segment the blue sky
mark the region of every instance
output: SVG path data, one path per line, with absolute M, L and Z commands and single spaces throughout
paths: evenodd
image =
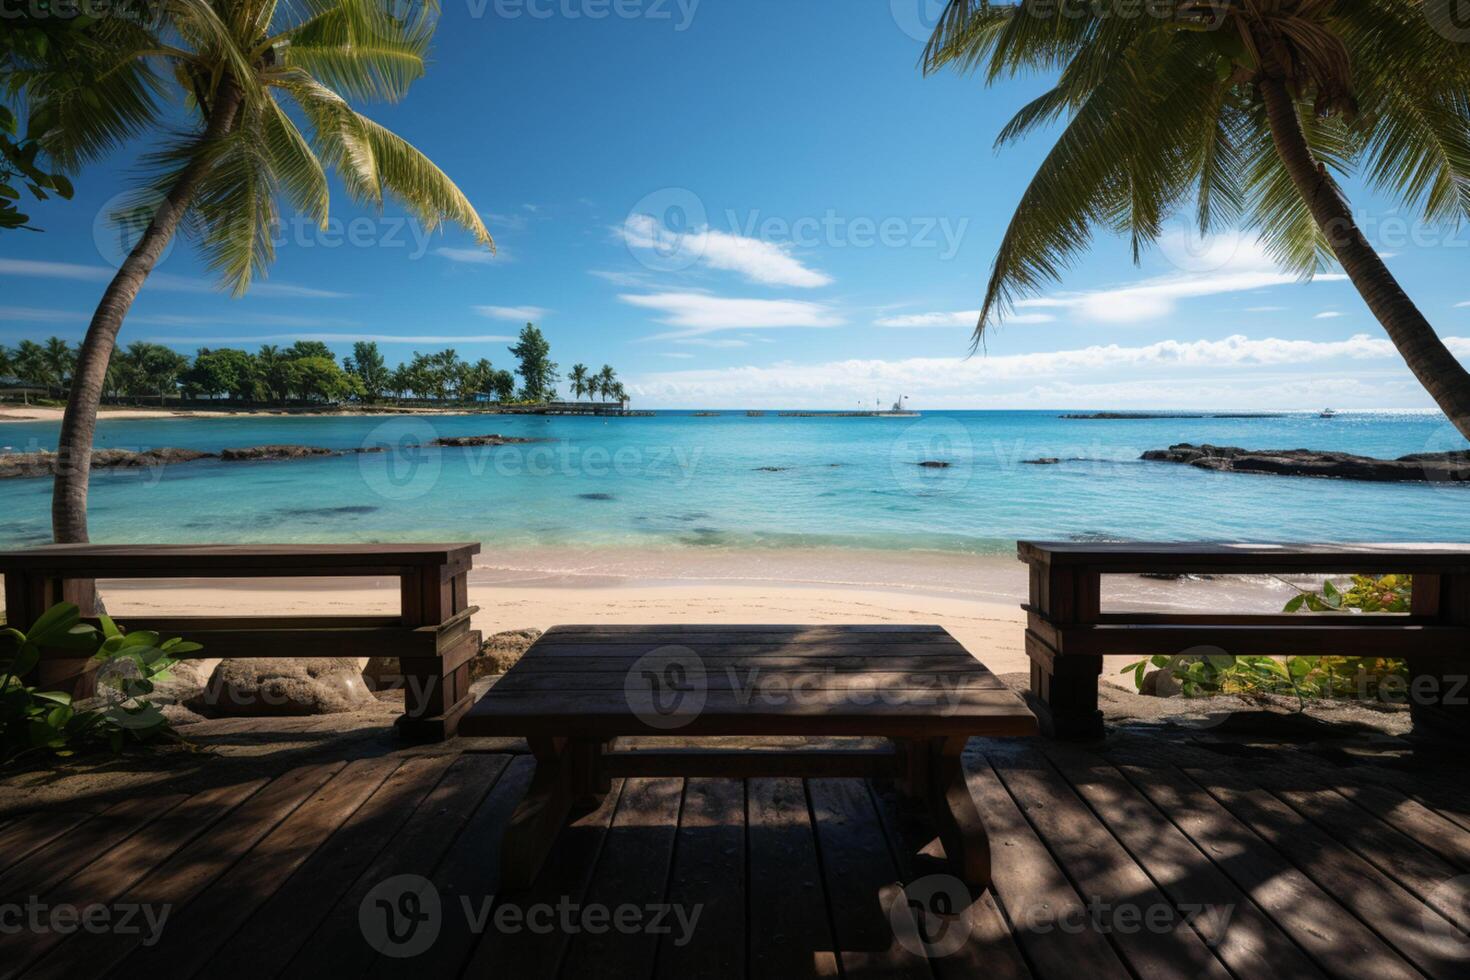
M 363 108 L 429 153 L 484 213 L 501 251 L 492 259 L 458 229 L 427 234 L 390 205 L 381 215 L 356 208 L 338 192 L 327 233 L 286 214 L 274 268 L 242 301 L 216 291 L 186 241 L 174 247 L 133 309 L 121 339 L 248 348 L 313 336 L 344 353 L 357 338 L 376 338 L 391 361 L 443 346 L 512 367 L 505 340 L 529 317 L 544 328 L 560 365 L 613 363 L 644 407 L 846 407 L 907 394 L 916 408 L 1214 408 L 1426 407 L 1430 405 L 1348 283 L 1331 276 L 1303 285 L 1275 271 L 1252 240 L 1235 236 L 1194 244 L 1183 217 L 1138 268 L 1121 242 L 1105 237 L 1062 283 L 992 333 L 985 354 L 968 358 L 969 335 L 996 243 L 1048 140 L 1042 135 L 996 154 L 995 132 L 1045 81 L 1033 78 L 989 88 L 952 74 L 924 80 L 916 68 L 930 0 L 446 0 L 431 66 L 403 104 Z M 138 146 L 81 174 L 74 202 L 30 210 L 45 233 L 0 236 L 0 344 L 53 334 L 78 339 L 117 254 L 103 217 L 136 174 Z M 1470 229 L 1425 228 L 1354 183 L 1353 204 L 1391 267 L 1458 354 L 1470 356 Z

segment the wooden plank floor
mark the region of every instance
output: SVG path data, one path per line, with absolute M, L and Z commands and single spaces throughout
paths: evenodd
M 1041 978 L 1470 977 L 1470 792 L 1460 789 L 1457 762 L 1427 762 L 1421 774 L 1297 753 L 1274 764 L 1219 756 L 1180 735 L 1079 748 L 1036 740 L 974 740 L 966 756 L 968 781 L 993 838 L 995 887 L 979 897 L 960 892 L 925 821 L 882 782 L 839 779 L 628 778 L 565 831 L 533 892 L 497 894 L 498 841 L 535 768 L 525 754 L 475 751 L 398 752 L 390 745 L 367 757 L 311 761 L 274 776 L 243 778 L 192 793 L 169 790 L 9 816 L 0 823 L 0 975 L 35 977 L 503 976 L 510 977 L 1034 977 Z M 913 917 L 913 907 L 947 910 L 948 918 Z

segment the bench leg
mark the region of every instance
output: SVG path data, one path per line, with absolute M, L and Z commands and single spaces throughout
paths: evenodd
M 501 886 L 504 891 L 519 891 L 531 887 L 558 835 L 575 810 L 594 807 L 599 804 L 605 791 L 599 765 L 602 743 L 590 740 L 536 738 L 529 741 L 538 764 L 526 796 L 516 808 L 502 842 L 500 865 Z
M 929 739 L 930 775 L 929 808 L 949 860 L 958 870 L 963 880 L 978 891 L 988 888 L 991 882 L 991 859 L 988 835 L 965 778 L 961 756 L 967 740 L 963 737 Z
M 1103 717 L 1098 705 L 1098 686 L 1102 668 L 1102 658 L 1098 656 L 1060 656 L 1038 637 L 1028 631 L 1026 638 L 1026 648 L 1031 660 L 1031 689 L 1034 699 L 1033 706 L 1043 735 L 1058 739 L 1081 740 L 1102 738 L 1105 733 Z

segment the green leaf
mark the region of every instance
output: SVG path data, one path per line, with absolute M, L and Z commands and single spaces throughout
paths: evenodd
M 47 646 L 52 633 L 65 633 L 80 622 L 80 614 L 77 606 L 71 603 L 62 602 L 54 605 L 41 614 L 33 624 L 27 634 L 29 641 L 39 646 Z
M 1296 613 L 1302 608 L 1308 597 L 1304 594 L 1299 594 L 1287 602 L 1283 608 L 1283 613 Z
M 122 632 L 111 617 L 104 613 L 99 615 L 99 620 L 101 624 L 103 634 L 106 638 L 110 639 L 122 636 Z

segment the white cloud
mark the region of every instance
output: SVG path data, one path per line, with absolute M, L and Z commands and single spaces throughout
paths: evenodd
M 937 312 L 894 316 L 880 318 L 874 321 L 875 326 L 891 328 L 917 328 L 963 326 L 973 326 L 978 320 L 980 312 L 976 311 Z
M 643 274 L 618 271 L 593 269 L 588 270 L 588 274 L 622 287 L 641 288 L 652 288 L 653 279 Z
M 823 328 L 841 326 L 845 321 L 834 310 L 822 304 L 800 301 L 732 298 L 692 292 L 669 292 L 654 294 L 622 294 L 618 299 L 631 305 L 664 313 L 658 321 L 681 329 L 674 332 L 657 335 L 651 340 L 693 336 L 730 329 L 760 329 L 800 327 Z
M 715 349 L 731 349 L 749 347 L 749 341 L 743 339 L 725 338 L 712 338 L 699 336 L 701 337 L 679 337 L 673 338 L 674 342 L 682 345 L 693 346 Z
M 1280 306 L 1257 306 L 1246 308 L 1245 312 L 1250 313 L 1262 313 L 1283 312 L 1288 308 Z
M 0 275 L 20 275 L 42 278 L 104 283 L 110 281 L 117 272 L 111 267 L 47 261 L 0 258 Z M 286 298 L 344 298 L 351 294 L 286 283 L 256 282 L 249 288 L 252 296 Z M 197 293 L 220 293 L 221 289 L 217 284 L 201 279 L 155 272 L 145 281 L 145 290 Z
M 213 326 L 268 326 L 282 328 L 294 328 L 317 329 L 332 327 L 348 327 L 357 326 L 354 321 L 338 317 L 320 317 L 242 312 L 237 314 L 130 314 L 126 323 L 143 325 L 196 327 Z
M 512 321 L 529 322 L 542 319 L 549 313 L 547 309 L 531 305 L 513 307 L 489 305 L 478 305 L 472 308 L 481 315 L 489 318 Z
M 434 254 L 456 263 L 469 264 L 501 264 L 509 260 L 503 247 L 494 252 L 484 248 L 438 247 L 434 249 Z
M 1470 308 L 1470 301 L 1464 301 L 1456 304 L 1456 308 Z
M 1325 320 L 1339 318 L 1345 315 L 1343 313 L 1335 311 L 1324 311 L 1315 315 L 1313 318 L 1317 320 Z
M 632 250 L 657 250 L 664 255 L 676 255 L 717 270 L 735 272 L 754 283 L 802 288 L 815 288 L 829 285 L 834 280 L 826 274 L 809 268 L 790 254 L 791 246 L 719 231 L 705 226 L 686 232 L 674 232 L 649 215 L 633 214 L 615 232 Z
M 660 356 L 673 359 L 692 359 L 695 355 L 685 352 L 670 351 L 668 352 L 660 352 Z
M 1295 275 L 1281 271 L 1260 243 L 1247 241 L 1238 234 L 1215 237 L 1205 244 L 1187 241 L 1184 235 L 1168 236 L 1160 242 L 1161 251 L 1181 272 L 1109 288 L 1020 300 L 1015 304 L 1018 309 L 1067 308 L 1083 319 L 1109 323 L 1131 323 L 1155 320 L 1172 315 L 1182 300 L 1296 284 L 1303 281 Z M 1315 282 L 1345 281 L 1346 275 L 1334 273 L 1315 276 Z
M 88 314 L 70 311 L 42 308 L 10 306 L 0 306 L 0 321 L 64 323 L 88 322 L 90 318 Z
M 904 315 L 880 318 L 874 321 L 875 326 L 890 328 L 974 327 L 980 317 L 980 310 L 968 311 L 944 312 Z M 1055 322 L 1055 316 L 1043 313 L 1016 313 L 1002 319 L 1001 324 L 1037 324 Z
M 1081 385 L 1117 384 L 1119 391 L 1131 390 L 1130 403 L 1144 397 L 1156 405 L 1236 405 L 1229 392 L 1256 390 L 1278 408 L 1293 405 L 1272 388 L 1279 369 L 1296 378 L 1307 365 L 1337 361 L 1386 361 L 1383 377 L 1397 382 L 1403 374 L 1395 347 L 1386 339 L 1362 334 L 1334 342 L 1233 336 L 1218 340 L 1167 340 L 1140 346 L 1101 345 L 1071 350 L 970 358 L 851 359 L 811 364 L 784 362 L 769 365 L 670 371 L 643 376 L 633 386 L 640 399 L 669 404 L 749 405 L 848 404 L 854 391 L 922 392 L 929 405 L 968 405 L 1044 383 L 1053 387 L 1075 377 Z M 1470 357 L 1470 338 L 1446 338 L 1446 342 L 1457 355 Z M 1353 379 L 1368 379 L 1374 372 L 1357 366 L 1352 372 Z M 1173 401 L 1166 390 L 1177 390 L 1181 397 Z M 1312 379 L 1341 378 L 1341 372 Z M 1092 404 L 1121 404 L 1106 398 Z

